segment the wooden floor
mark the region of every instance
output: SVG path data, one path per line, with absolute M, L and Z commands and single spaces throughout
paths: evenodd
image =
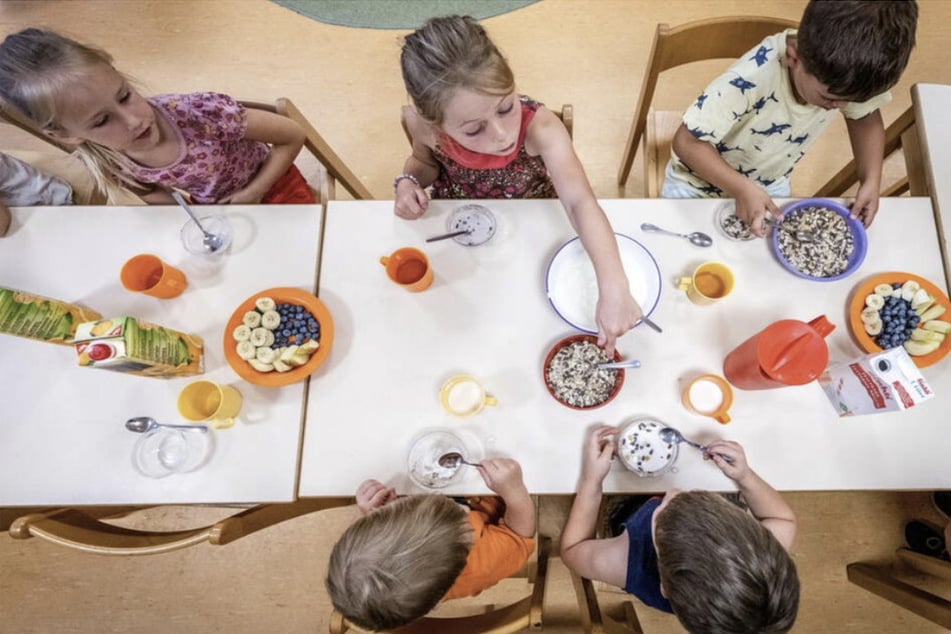
M 401 32 L 352 29 L 319 24 L 265 0 L 204 0 L 43 2 L 4 0 L 0 5 L 0 34 L 31 26 L 49 27 L 108 49 L 119 67 L 137 79 L 145 94 L 213 89 L 256 101 L 290 96 L 378 198 L 391 198 L 391 180 L 401 169 L 407 148 L 397 115 L 406 98 L 397 67 Z M 199 546 L 182 552 L 145 558 L 105 558 L 73 553 L 35 540 L 20 542 L 0 534 L 0 632 L 325 632 L 330 608 L 322 580 L 330 546 L 352 517 L 349 508 L 296 519 L 224 547 Z M 545 0 L 522 10 L 485 21 L 490 33 L 510 60 L 521 91 L 550 104 L 572 103 L 575 108 L 575 145 L 599 197 L 642 196 L 642 180 L 638 163 L 626 190 L 618 190 L 615 178 L 655 25 L 722 15 L 767 14 L 797 19 L 805 3 L 801 0 L 712 1 L 686 0 Z M 803 596 L 797 632 L 931 633 L 941 629 L 900 610 L 847 583 L 844 564 L 858 559 L 884 559 L 900 544 L 903 521 L 916 515 L 937 519 L 925 492 L 801 492 L 788 495 L 802 525 L 795 556 L 802 580 Z M 951 83 L 945 43 L 951 39 L 951 1 L 922 0 L 917 49 L 883 116 L 888 124 L 910 104 L 909 87 L 916 82 Z M 837 123 L 800 165 L 793 178 L 794 195 L 808 196 L 850 157 L 843 124 Z M 659 85 L 659 107 L 682 110 L 724 64 L 715 61 L 672 73 Z M 577 632 L 580 626 L 567 576 L 557 561 L 546 603 L 550 614 L 545 631 Z M 175 507 L 146 512 L 135 521 L 178 528 L 199 524 L 232 511 Z M 557 534 L 563 522 L 568 498 L 543 499 L 542 530 Z M 637 604 L 646 632 L 680 632 L 677 620 Z M 24 136 L 3 129 L 0 149 L 47 151 Z M 611 606 L 623 597 L 619 593 L 601 592 L 602 602 Z

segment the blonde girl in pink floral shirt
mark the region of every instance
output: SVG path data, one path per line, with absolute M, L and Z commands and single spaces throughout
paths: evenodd
M 129 187 L 150 204 L 171 204 L 170 188 L 184 190 L 198 203 L 314 202 L 314 196 L 293 163 L 304 141 L 304 131 L 287 117 L 259 110 L 247 110 L 228 95 L 212 93 L 142 97 L 112 65 L 112 58 L 105 52 L 51 32 L 31 28 L 9 36 L 0 45 L 0 98 L 14 106 L 49 136 L 75 148 L 104 191 L 109 182 Z

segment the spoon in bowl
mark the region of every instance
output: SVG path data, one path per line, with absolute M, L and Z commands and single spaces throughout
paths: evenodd
M 223 247 L 223 241 L 221 237 L 207 231 L 200 223 L 198 219 L 190 207 L 186 202 L 183 196 L 177 191 L 173 190 L 171 193 L 176 202 L 182 207 L 195 223 L 198 228 L 203 234 L 202 244 L 209 253 L 214 253 Z
M 641 368 L 641 362 L 636 359 L 630 359 L 616 362 L 597 363 L 597 368 L 606 370 L 611 369 Z
M 662 440 L 670 444 L 674 444 L 685 443 L 705 453 L 710 453 L 708 447 L 685 438 L 680 431 L 670 427 L 666 427 L 660 430 L 659 435 Z M 717 454 L 728 463 L 733 463 L 733 458 L 721 454 Z
M 768 215 L 764 217 L 764 224 L 772 227 L 777 230 L 785 231 L 793 235 L 798 242 L 805 243 L 815 242 L 816 238 L 814 231 L 806 229 L 795 228 L 791 226 L 786 226 L 782 221 L 778 221 Z
M 471 229 L 464 229 L 451 232 L 431 237 L 424 240 L 428 243 L 456 237 L 458 236 L 471 234 L 473 230 Z
M 175 425 L 158 423 L 153 417 L 145 416 L 131 418 L 126 421 L 125 425 L 128 430 L 138 433 L 144 433 L 160 427 L 164 427 L 193 430 L 207 433 L 207 427 L 203 425 Z
M 475 467 L 479 466 L 479 464 L 466 461 L 460 452 L 449 452 L 439 457 L 438 462 L 439 466 L 448 469 L 457 469 L 462 464 L 464 464 Z
M 685 238 L 690 242 L 696 246 L 704 247 L 708 247 L 712 245 L 713 239 L 707 234 L 700 232 L 693 232 L 689 234 L 683 234 L 663 229 L 655 225 L 648 223 L 644 223 L 640 226 L 643 231 L 656 232 Z

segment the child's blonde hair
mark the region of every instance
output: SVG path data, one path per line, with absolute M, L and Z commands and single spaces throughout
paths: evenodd
M 466 511 L 451 499 L 436 495 L 415 495 L 396 500 L 362 518 L 349 527 L 334 547 L 329 562 L 326 586 L 334 607 L 353 623 L 373 631 L 395 628 L 413 621 L 431 611 L 447 593 L 465 566 L 473 541 L 473 533 Z
M 438 126 L 443 122 L 445 105 L 456 90 L 462 88 L 488 95 L 507 95 L 515 90 L 514 78 L 508 63 L 476 20 L 468 16 L 447 16 L 428 20 L 423 27 L 405 37 L 401 55 L 402 74 L 407 91 L 420 115 Z
M 794 562 L 778 540 L 752 516 L 714 493 L 706 491 L 687 491 L 675 496 L 657 517 L 655 533 L 658 564 L 662 585 L 676 615 L 687 631 L 699 633 L 726 632 L 739 633 L 785 632 L 792 628 L 798 612 L 800 585 Z
M 102 49 L 80 43 L 51 31 L 29 28 L 8 36 L 0 44 L 0 99 L 11 105 L 42 131 L 60 131 L 58 102 L 74 83 L 85 78 L 90 68 L 99 65 L 107 66 L 121 76 L 112 65 L 112 57 Z M 143 187 L 123 171 L 132 163 L 122 153 L 95 143 L 85 141 L 75 148 L 76 153 L 91 172 L 97 185 L 104 192 L 109 183 L 119 183 L 135 188 Z

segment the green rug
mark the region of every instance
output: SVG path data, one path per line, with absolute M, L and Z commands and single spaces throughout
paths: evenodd
M 363 28 L 412 30 L 420 27 L 429 18 L 448 15 L 469 15 L 479 20 L 515 10 L 534 3 L 539 0 L 271 0 L 304 16 L 329 24 Z

